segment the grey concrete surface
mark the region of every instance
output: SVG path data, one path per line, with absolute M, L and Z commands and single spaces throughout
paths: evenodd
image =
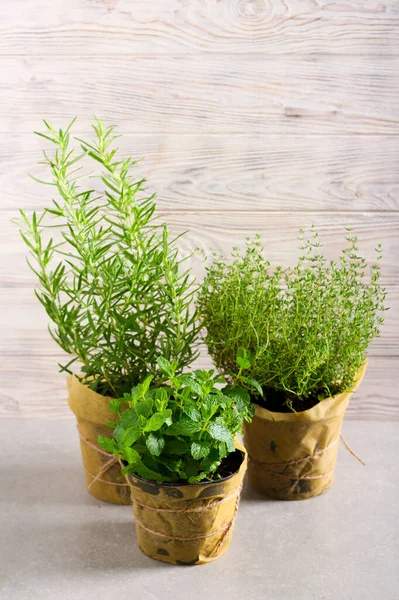
M 72 421 L 4 421 L 0 422 L 1 448 L 0 549 L 0 599 L 5 600 L 106 600 L 110 599 L 215 600 L 312 600 L 399 600 L 398 520 L 399 492 L 397 464 L 399 453 L 398 424 L 386 422 L 347 422 L 343 431 L 348 442 L 367 464 L 364 468 L 341 445 L 334 486 L 324 496 L 301 502 L 267 501 L 245 487 L 230 549 L 220 560 L 204 566 L 176 567 L 152 560 L 141 554 L 136 545 L 134 522 L 130 508 L 104 504 L 92 498 L 85 490 L 76 428 Z

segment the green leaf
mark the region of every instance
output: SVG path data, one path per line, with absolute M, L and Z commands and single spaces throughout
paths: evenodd
M 172 423 L 165 432 L 165 435 L 171 436 L 175 436 L 180 435 L 190 436 L 195 433 L 200 431 L 202 427 L 201 424 L 194 421 L 184 414 L 179 420 Z
M 261 396 L 263 397 L 263 392 L 262 388 L 259 383 L 255 380 L 247 377 L 242 377 L 243 381 L 249 385 L 250 386 L 256 389 Z
M 221 405 L 219 400 L 218 395 L 213 394 L 209 394 L 202 400 L 202 404 L 201 409 L 203 417 L 207 419 L 211 418 L 214 413 L 218 410 Z
M 124 447 L 121 451 L 121 455 L 123 459 L 124 460 L 130 464 L 134 464 L 138 463 L 141 459 L 139 454 L 137 451 L 130 447 Z
M 207 477 L 208 473 L 203 471 L 198 474 L 194 476 L 190 476 L 187 481 L 191 484 L 197 483 L 201 481 Z
M 135 409 L 131 408 L 129 409 L 128 409 L 122 413 L 119 419 L 119 425 L 125 428 L 139 424 L 138 423 L 138 416 Z
M 140 437 L 141 435 L 141 431 L 140 427 L 136 425 L 137 426 L 132 426 L 126 429 L 123 433 L 120 439 L 120 442 L 122 446 L 130 446 L 134 444 Z
M 197 409 L 196 404 L 195 402 L 188 400 L 186 400 L 183 405 L 183 412 L 188 416 L 194 421 L 197 422 L 201 421 L 201 414 L 199 410 Z
M 160 369 L 163 373 L 169 377 L 173 376 L 174 374 L 173 372 L 171 363 L 165 358 L 161 356 L 157 358 L 157 363 Z
M 140 415 L 147 419 L 149 418 L 153 409 L 153 400 L 151 398 L 144 400 L 140 401 L 135 404 L 134 405 L 134 409 L 136 413 L 138 416 Z
M 121 474 L 124 475 L 128 473 L 131 473 L 149 480 L 154 481 L 158 483 L 162 483 L 167 480 L 167 478 L 147 467 L 140 461 L 128 465 L 121 470 Z
M 134 470 L 136 474 L 144 478 L 152 481 L 156 481 L 158 483 L 162 483 L 168 479 L 159 473 L 158 473 L 144 465 L 142 462 L 141 462 L 134 465 Z
M 204 396 L 202 387 L 198 382 L 191 378 L 189 378 L 185 381 L 185 385 L 190 388 L 193 393 L 194 394 L 201 397 L 203 394 Z
M 237 386 L 227 386 L 223 389 L 223 393 L 231 397 L 235 400 L 237 411 L 241 414 L 245 414 L 251 410 L 252 405 L 249 393 L 247 389 Z
M 151 382 L 154 376 L 150 375 L 141 383 L 137 386 L 139 394 L 143 396 L 147 393 L 150 387 Z
M 166 408 L 168 401 L 168 395 L 165 389 L 163 388 L 158 388 L 155 393 L 155 405 L 158 411 L 161 412 L 166 409 Z
M 248 369 L 251 365 L 251 357 L 249 353 L 245 348 L 241 347 L 239 347 L 237 351 L 236 357 L 236 361 L 238 366 L 243 369 Z
M 227 446 L 229 452 L 233 452 L 235 447 L 234 446 L 234 438 L 229 429 L 223 425 L 219 423 L 212 423 L 208 426 L 207 431 L 212 438 L 219 441 L 224 442 Z
M 113 454 L 118 451 L 117 450 L 117 446 L 115 440 L 110 438 L 105 437 L 100 435 L 99 437 L 98 435 L 98 443 L 102 449 L 103 448 L 106 452 Z
M 167 419 L 171 416 L 171 410 L 167 408 L 167 410 L 153 414 L 146 424 L 144 428 L 144 432 L 156 431 L 160 429 L 164 424 Z
M 109 408 L 112 412 L 119 413 L 120 409 L 121 401 L 120 399 L 111 399 L 109 403 Z
M 194 441 L 191 445 L 191 456 L 197 460 L 204 458 L 209 454 L 210 450 L 210 444 L 206 442 L 200 441 Z
M 189 447 L 186 441 L 177 439 L 173 439 L 166 442 L 164 450 L 164 454 L 175 456 L 183 455 L 189 452 Z
M 20 227 L 22 238 L 36 263 L 34 269 L 40 290 L 37 295 L 52 323 L 50 334 L 70 357 L 62 367 L 66 370 L 69 361 L 78 359 L 82 367 L 82 383 L 101 394 L 115 399 L 111 405 L 115 412 L 120 412 L 117 399 L 138 384 L 142 397 L 150 392 L 152 384 L 148 377 L 151 372 L 159 384 L 165 376 L 159 370 L 163 368 L 168 378 L 185 369 L 196 357 L 195 342 L 198 338 L 199 329 L 196 309 L 190 312 L 196 290 L 195 282 L 179 257 L 177 238 L 169 237 L 167 227 L 160 231 L 155 212 L 155 196 L 146 192 L 143 180 L 136 177 L 133 159 L 119 157 L 112 129 L 98 121 L 94 123 L 94 141 L 79 140 L 84 152 L 77 152 L 71 145 L 73 122 L 64 129 L 53 126 L 45 120 L 44 133 L 38 132 L 53 148 L 45 151 L 42 163 L 50 174 L 41 182 L 52 186 L 59 197 L 52 200 L 48 207 L 29 216 L 22 210 Z M 90 185 L 90 177 L 75 176 L 86 163 L 89 168 L 80 172 L 86 174 L 94 168 L 93 177 L 101 178 L 106 189 L 99 193 Z M 60 245 L 50 238 L 51 228 L 60 229 Z M 159 353 L 166 355 L 156 362 Z M 129 403 L 133 400 L 134 392 L 129 398 Z
M 146 441 L 146 445 L 151 454 L 155 456 L 160 456 L 165 446 L 165 441 L 163 437 L 162 436 L 158 436 L 151 432 L 147 438 Z
M 180 378 L 178 377 L 171 376 L 170 379 L 170 381 L 174 389 L 179 390 L 182 386 Z

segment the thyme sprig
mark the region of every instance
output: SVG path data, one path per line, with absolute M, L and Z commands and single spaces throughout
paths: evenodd
M 313 229 L 312 237 L 306 239 L 302 231 L 300 235 L 302 253 L 296 266 L 288 269 L 275 268 L 265 259 L 259 238 L 247 241 L 247 248 L 244 254 L 235 248 L 231 265 L 224 257 L 216 257 L 207 272 L 197 303 L 205 330 L 205 342 L 217 368 L 222 373 L 232 372 L 238 347 L 244 347 L 253 358 L 245 373 L 260 384 L 267 398 L 276 392 L 281 404 L 292 406 L 292 402 L 312 398 L 316 401 L 351 388 L 357 372 L 364 360 L 367 347 L 380 332 L 383 316 L 386 291 L 379 283 L 380 271 L 381 246 L 377 246 L 377 262 L 370 266 L 369 282 L 365 280 L 366 260 L 358 254 L 358 239 L 348 230 L 348 247 L 343 250 L 338 261 L 327 261 L 320 250 L 320 244 L 317 232 Z

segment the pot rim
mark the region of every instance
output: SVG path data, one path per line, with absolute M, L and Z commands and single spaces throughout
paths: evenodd
M 307 421 L 321 405 L 325 406 L 332 405 L 338 400 L 346 396 L 350 397 L 354 394 L 362 381 L 368 364 L 368 358 L 366 357 L 357 373 L 352 387 L 347 389 L 332 396 L 324 398 L 312 407 L 302 411 L 285 412 L 271 411 L 263 406 L 255 402 L 252 402 L 253 406 L 256 407 L 256 416 L 259 416 L 258 412 L 262 414 L 272 415 L 276 416 L 270 420 L 285 421 L 287 422 L 295 419 Z M 311 422 L 325 420 L 336 417 L 335 416 L 319 417 L 316 419 L 311 419 Z M 248 424 L 244 423 L 244 429 Z
M 237 447 L 234 453 L 229 453 L 232 454 L 239 452 L 241 455 L 241 461 L 239 466 L 235 472 L 223 478 L 217 480 L 211 481 L 203 481 L 192 483 L 186 482 L 182 483 L 176 482 L 166 482 L 158 484 L 155 480 L 151 480 L 137 475 L 133 473 L 127 473 L 128 478 L 131 476 L 145 483 L 156 485 L 162 487 L 184 487 L 188 486 L 192 487 L 194 486 L 215 485 L 226 481 L 237 475 L 243 464 L 245 459 L 245 453 Z M 123 460 L 121 464 L 126 464 Z

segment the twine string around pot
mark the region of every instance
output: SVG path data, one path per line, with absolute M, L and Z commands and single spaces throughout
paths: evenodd
M 262 467 L 264 471 L 277 476 L 289 479 L 296 479 L 296 483 L 301 480 L 312 480 L 321 479 L 330 475 L 335 469 L 331 469 L 324 473 L 317 475 L 304 475 L 296 477 L 292 475 L 282 472 L 280 472 L 268 467 L 285 467 L 313 461 L 321 456 L 332 448 L 340 440 L 343 442 L 344 446 L 352 456 L 354 456 L 359 462 L 365 466 L 366 463 L 351 449 L 341 433 L 341 434 L 325 447 L 317 450 L 312 453 L 300 458 L 287 461 L 273 462 L 272 463 L 260 461 L 249 455 L 248 456 L 249 461 L 254 464 Z
M 221 547 L 233 525 L 238 509 L 242 485 L 242 484 L 230 494 L 223 498 L 214 500 L 208 504 L 198 507 L 188 507 L 172 509 L 168 508 L 152 507 L 139 502 L 132 495 L 133 505 L 133 510 L 135 504 L 150 510 L 157 512 L 184 513 L 197 512 L 213 508 L 229 500 L 233 497 L 236 496 L 235 506 L 233 515 L 230 521 L 225 525 L 217 530 L 209 532 L 209 533 L 183 537 L 179 536 L 175 536 L 154 530 L 146 526 L 138 519 L 136 513 L 136 523 L 144 530 L 156 536 L 168 539 L 172 541 L 180 541 L 187 542 L 205 539 L 215 536 L 221 533 L 223 534 L 219 540 L 213 552 L 217 553 Z
M 85 472 L 93 479 L 88 486 L 88 491 L 97 482 L 105 483 L 111 485 L 121 487 L 129 487 L 129 484 L 125 483 L 113 482 L 108 481 L 102 477 L 108 470 L 118 462 L 118 459 L 112 454 L 105 451 L 95 444 L 83 436 L 78 425 L 78 433 L 81 441 L 94 450 L 98 453 L 104 456 L 111 457 L 106 463 L 104 463 L 95 476 L 84 467 Z

